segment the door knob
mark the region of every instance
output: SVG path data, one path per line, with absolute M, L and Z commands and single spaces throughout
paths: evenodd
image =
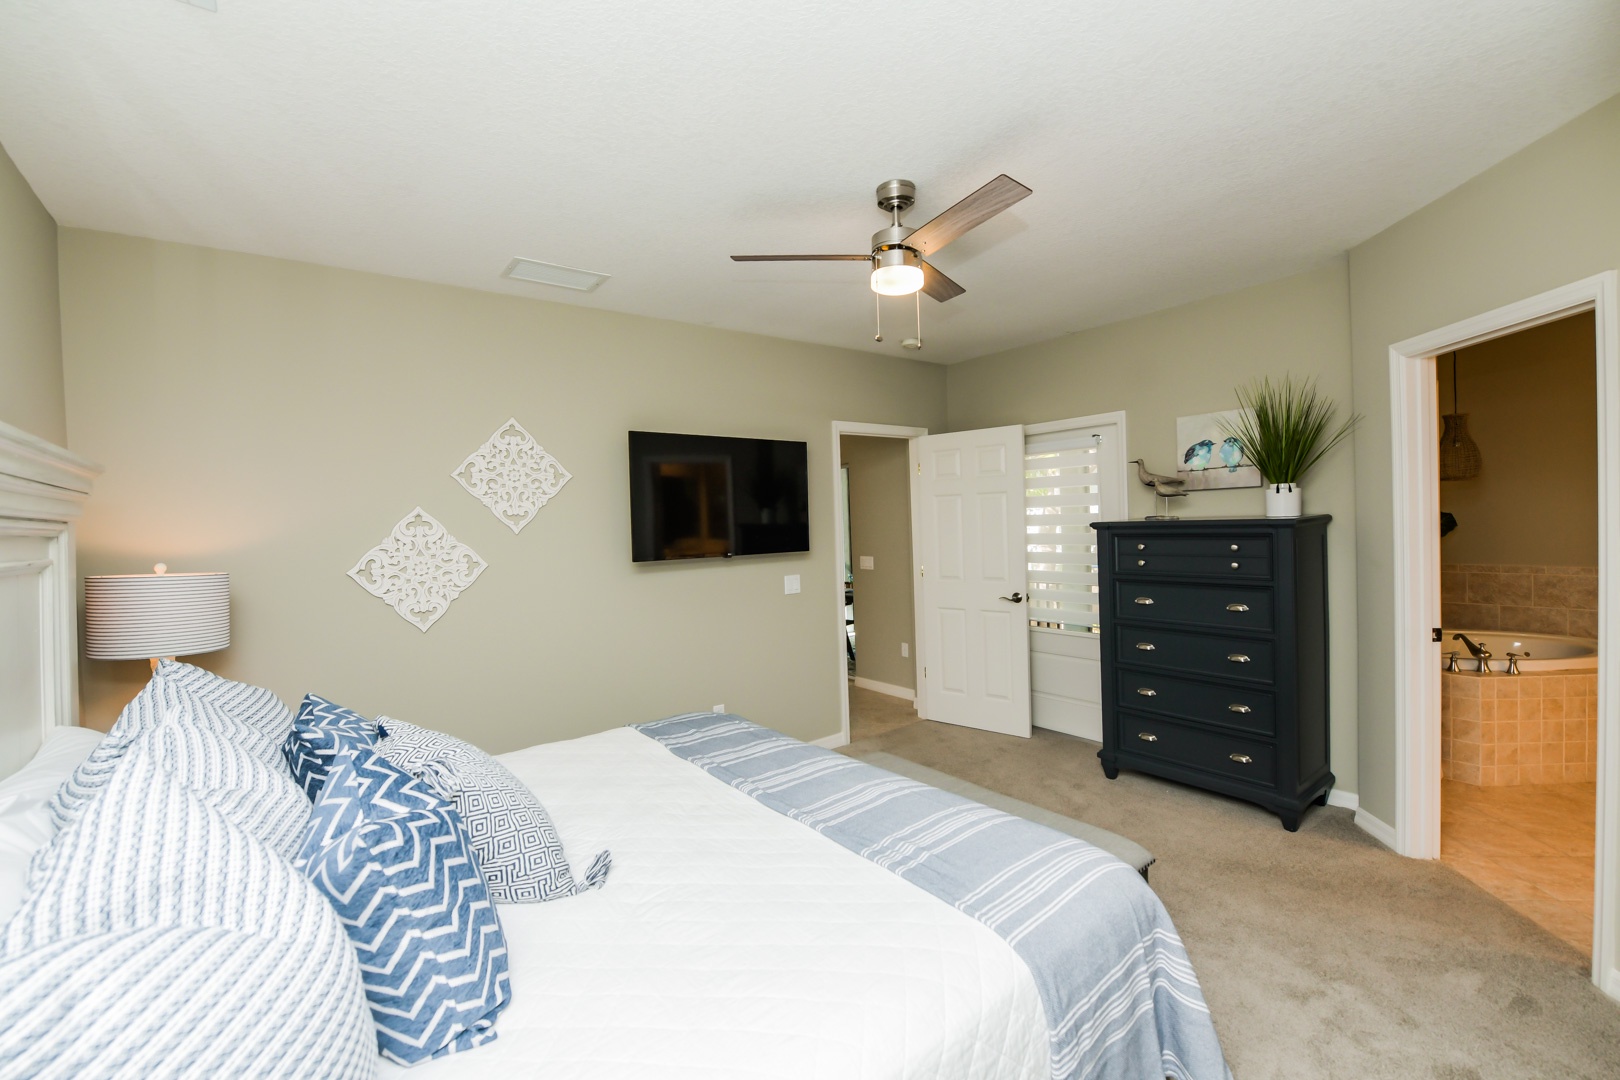
M 999 599 L 1017 604 L 1023 602 L 1025 598 L 1021 592 L 1016 592 L 1011 596 L 1001 596 Z

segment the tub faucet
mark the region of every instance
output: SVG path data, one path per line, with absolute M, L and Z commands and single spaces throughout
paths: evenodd
M 1458 665 L 1458 652 L 1454 651 L 1446 652 L 1447 660 L 1445 671 L 1455 673 L 1460 673 L 1461 669 Z
M 1522 653 L 1515 653 L 1510 651 L 1506 655 L 1508 659 L 1508 665 L 1505 673 L 1512 675 L 1517 675 L 1521 674 L 1518 665 L 1518 660 L 1531 657 L 1528 652 Z
M 1489 662 L 1493 654 L 1485 647 L 1484 643 L 1477 644 L 1462 633 L 1455 633 L 1452 639 L 1462 642 L 1469 652 L 1479 663 L 1479 672 L 1484 673 L 1490 673 Z

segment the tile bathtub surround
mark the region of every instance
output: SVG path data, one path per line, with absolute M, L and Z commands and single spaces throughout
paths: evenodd
M 1595 782 L 1597 742 L 1596 673 L 1526 673 L 1519 676 L 1442 673 L 1442 778 L 1483 787 Z
M 1469 564 L 1446 564 L 1442 566 L 1442 620 L 1447 627 L 1593 637 L 1597 637 L 1597 569 L 1593 567 Z

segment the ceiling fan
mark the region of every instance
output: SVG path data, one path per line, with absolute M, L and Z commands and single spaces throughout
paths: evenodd
M 871 289 L 879 295 L 902 296 L 923 292 L 939 302 L 949 301 L 966 290 L 925 260 L 956 239 L 1031 194 L 1031 189 L 1003 173 L 916 229 L 900 224 L 901 215 L 915 203 L 916 184 L 900 179 L 883 182 L 876 188 L 877 206 L 893 216 L 891 225 L 873 234 L 870 254 L 828 255 L 732 255 L 732 260 L 740 262 L 804 261 L 839 261 L 868 262 L 871 266 Z M 921 348 L 919 315 L 919 336 L 902 343 L 909 348 Z

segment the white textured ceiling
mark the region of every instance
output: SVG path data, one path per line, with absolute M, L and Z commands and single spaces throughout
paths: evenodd
M 872 344 L 873 299 L 860 264 L 732 264 L 729 253 L 861 253 L 883 221 L 871 191 L 892 176 L 918 183 L 915 226 L 1001 171 L 1034 188 L 1034 195 L 934 257 L 968 292 L 943 306 L 924 298 L 924 360 L 957 361 L 1283 275 L 1347 249 L 1620 90 L 1620 4 L 1612 0 L 999 0 L 686 0 L 561 4 L 504 0 L 220 0 L 217 14 L 173 0 L 5 0 L 0 5 L 0 140 L 59 223 L 282 257 L 893 354 L 912 301 L 885 301 L 886 343 Z M 502 280 L 499 274 L 515 254 L 605 272 L 614 276 L 591 295 Z

